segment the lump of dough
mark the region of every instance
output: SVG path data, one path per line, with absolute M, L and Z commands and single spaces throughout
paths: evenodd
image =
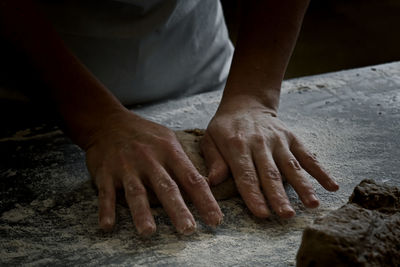
M 176 131 L 175 133 L 185 152 L 194 165 L 201 175 L 207 178 L 208 172 L 204 158 L 201 152 L 200 145 L 200 141 L 204 134 L 204 130 L 194 129 L 195 130 Z M 215 186 L 211 186 L 211 190 L 216 200 L 224 200 L 238 195 L 235 183 L 231 177 L 221 183 Z
M 184 151 L 202 176 L 207 177 L 208 171 L 204 158 L 201 152 L 200 145 L 200 141 L 204 134 L 204 130 L 198 129 L 192 129 L 194 130 L 175 131 L 178 140 L 182 146 Z M 218 185 L 211 186 L 211 190 L 216 200 L 225 200 L 238 195 L 235 183 L 231 177 L 230 177 Z M 148 188 L 148 198 L 151 206 L 159 206 L 160 203 L 155 194 Z M 186 202 L 189 201 L 189 198 L 185 192 L 181 191 L 183 197 Z M 126 205 L 124 198 L 123 199 L 119 198 L 118 200 L 121 204 Z
M 316 219 L 313 224 L 305 229 L 303 233 L 301 245 L 297 254 L 297 266 L 301 267 L 305 266 L 309 267 L 328 266 L 400 266 L 400 192 L 399 188 L 376 184 L 373 180 L 363 180 L 355 189 L 348 202 L 348 203 L 324 217 Z

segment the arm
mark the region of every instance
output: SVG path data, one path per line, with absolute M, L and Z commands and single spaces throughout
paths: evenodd
M 278 109 L 281 84 L 291 55 L 299 33 L 304 14 L 308 5 L 309 0 L 281 1 L 263 1 L 252 0 L 241 2 L 243 6 L 242 9 L 241 26 L 230 73 L 224 93 L 222 103 L 227 102 L 236 97 L 243 97 L 256 98 L 259 102 L 270 110 L 271 114 L 276 114 Z
M 47 86 L 41 90 L 46 90 L 45 94 L 50 95 L 55 102 L 59 112 L 63 118 L 69 132 L 69 136 L 84 150 L 89 144 L 89 140 L 93 130 L 99 127 L 104 116 L 124 110 L 123 106 L 113 96 L 66 47 L 61 39 L 51 26 L 38 11 L 33 1 L 1 1 L 2 7 L 0 13 L 1 34 L 23 54 Z
M 313 176 L 328 190 L 335 191 L 339 187 L 323 169 L 315 158 L 298 139 L 277 117 L 281 83 L 299 32 L 304 14 L 308 5 L 308 0 L 285 1 L 254 1 L 243 1 L 242 23 L 230 72 L 220 105 L 214 117 L 210 123 L 202 146 L 207 162 L 210 167 L 210 183 L 218 183 L 226 177 L 230 168 L 239 191 L 250 210 L 258 217 L 267 217 L 270 213 L 267 202 L 278 215 L 285 218 L 293 217 L 295 213 L 290 204 L 282 184 L 282 174 L 296 191 L 306 207 L 317 207 L 319 202 L 311 185 L 304 174 L 304 169 Z
M 63 119 L 69 135 L 86 153 L 87 167 L 99 190 L 99 224 L 105 230 L 111 229 L 115 222 L 115 195 L 118 188 L 124 189 L 127 202 L 130 208 L 134 223 L 139 233 L 143 235 L 152 234 L 155 230 L 155 224 L 150 209 L 147 197 L 147 188 L 151 188 L 156 194 L 178 231 L 184 234 L 191 234 L 195 229 L 196 225 L 193 217 L 180 195 L 178 184 L 188 193 L 206 223 L 215 226 L 221 222 L 222 214 L 204 178 L 199 174 L 183 151 L 173 132 L 162 126 L 143 119 L 127 110 L 105 87 L 68 49 L 49 23 L 42 16 L 32 1 L 0 0 L 0 33 L 22 53 L 25 54 L 30 63 L 37 71 L 40 77 L 47 85 L 44 93 L 51 97 Z M 177 166 L 176 161 L 182 162 Z

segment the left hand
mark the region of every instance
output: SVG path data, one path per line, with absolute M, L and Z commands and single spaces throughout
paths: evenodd
M 271 213 L 267 205 L 267 201 L 272 209 L 282 218 L 290 218 L 296 214 L 291 206 L 283 186 L 282 175 L 291 184 L 306 207 L 313 208 L 319 206 L 319 201 L 311 184 L 306 177 L 305 170 L 311 175 L 326 189 L 330 191 L 336 191 L 340 186 L 326 173 L 313 154 L 309 152 L 299 140 L 276 116 L 274 112 L 252 98 L 246 98 L 238 97 L 238 98 L 222 103 L 209 125 L 201 145 L 208 166 L 210 171 L 209 178 L 211 184 L 217 184 L 223 181 L 228 175 L 230 169 L 239 192 L 251 212 L 258 217 L 265 218 Z

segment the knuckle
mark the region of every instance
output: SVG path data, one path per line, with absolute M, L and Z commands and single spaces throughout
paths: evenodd
M 192 174 L 188 174 L 186 179 L 189 186 L 194 187 L 204 187 L 206 184 L 205 178 L 199 174 L 193 173 Z
M 267 178 L 273 181 L 280 181 L 282 180 L 280 172 L 277 169 L 273 168 L 267 168 L 265 173 Z
M 263 202 L 260 198 L 260 194 L 257 192 L 255 191 L 257 190 L 252 189 L 247 192 L 247 197 L 251 199 L 254 203 L 259 205 L 263 204 Z
M 165 193 L 171 194 L 175 194 L 175 193 L 179 192 L 179 190 L 175 182 L 171 179 L 167 179 L 161 178 L 163 179 L 155 179 L 157 180 L 157 184 L 161 191 Z
M 296 136 L 290 131 L 286 129 L 283 132 L 283 133 L 286 137 L 290 144 L 291 143 L 299 143 L 299 142 Z
M 168 136 L 164 137 L 157 137 L 157 138 L 156 142 L 162 147 L 167 148 L 171 147 L 174 142 L 174 138 L 171 136 Z
M 176 146 L 172 146 L 169 151 L 168 156 L 169 157 L 171 161 L 180 162 L 186 164 L 186 162 L 188 162 L 187 156 L 185 152 L 180 147 Z
M 298 171 L 302 170 L 301 169 L 301 167 L 297 160 L 294 158 L 289 158 L 287 161 L 287 163 L 288 167 L 289 167 Z
M 304 159 L 309 162 L 315 163 L 319 163 L 318 159 L 317 159 L 315 154 L 308 152 L 306 152 L 304 156 Z
M 128 173 L 130 172 L 131 167 L 131 163 L 130 163 L 128 158 L 124 154 L 120 153 L 120 155 L 118 157 L 118 161 L 116 161 L 118 168 L 116 171 L 124 176 Z M 116 168 L 114 167 L 113 167 L 114 169 Z
M 247 185 L 251 185 L 257 183 L 257 178 L 254 172 L 250 171 L 246 171 L 241 175 L 240 179 L 241 183 Z
M 132 149 L 134 152 L 136 157 L 142 158 L 144 159 L 151 158 L 151 151 L 146 145 L 140 144 L 134 144 L 133 146 L 132 144 Z
M 303 147 L 303 144 L 301 140 L 295 135 L 291 132 L 288 132 L 287 137 L 288 135 L 288 139 L 290 142 L 292 147 L 293 146 Z
M 169 129 L 164 127 L 164 131 L 160 134 L 153 136 L 153 141 L 159 145 L 164 146 L 162 145 L 168 146 L 172 144 L 176 139 L 177 141 L 177 136 L 174 132 Z
M 308 182 L 304 181 L 303 181 L 301 185 L 302 189 L 303 187 L 303 192 L 306 193 L 310 194 L 314 194 L 314 190 L 312 186 Z
M 312 186 L 307 180 L 308 179 L 303 178 L 299 180 L 294 184 L 293 185 L 299 189 L 303 194 L 309 194 L 314 193 L 314 190 Z
M 146 191 L 144 187 L 137 184 L 132 181 L 130 181 L 126 184 L 125 188 L 125 192 L 127 196 L 136 196 L 145 195 L 146 193 Z
M 265 141 L 264 136 L 259 134 L 257 134 L 253 136 L 252 139 L 253 143 L 256 145 L 263 145 Z
M 240 151 L 244 150 L 245 144 L 245 140 L 242 136 L 238 135 L 236 135 L 234 136 L 228 137 L 227 140 L 228 144 L 236 149 Z
M 187 208 L 187 207 L 184 206 L 180 206 L 176 208 L 176 213 L 178 216 L 184 218 L 182 217 L 187 217 L 187 216 L 189 212 Z
M 98 194 L 99 198 L 100 198 L 104 199 L 110 197 L 108 196 L 112 195 L 112 190 L 110 188 L 103 186 L 98 186 Z
M 287 147 L 286 140 L 282 135 L 278 134 L 268 140 L 271 145 L 276 148 L 283 148 Z
M 306 193 L 310 195 L 314 195 L 315 194 L 315 190 L 311 187 L 310 187 L 306 189 Z

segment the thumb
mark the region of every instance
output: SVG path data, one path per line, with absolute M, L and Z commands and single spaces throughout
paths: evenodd
M 223 158 L 211 137 L 206 131 L 201 141 L 200 146 L 205 159 L 206 165 L 208 169 L 208 179 L 211 185 L 215 185 L 219 184 L 228 178 L 229 174 L 229 169 Z

